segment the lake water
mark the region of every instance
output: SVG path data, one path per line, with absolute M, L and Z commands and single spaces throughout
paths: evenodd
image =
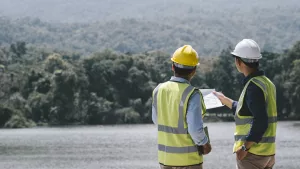
M 0 129 L 0 169 L 158 169 L 157 159 L 156 138 L 156 130 L 154 125 L 123 125 L 121 126 L 66 127 L 58 128 L 42 128 L 20 129 Z M 235 169 L 235 157 L 232 153 L 234 123 L 208 123 L 213 151 L 205 157 L 204 165 L 205 169 Z M 300 122 L 280 122 L 278 127 L 277 136 L 277 145 L 276 164 L 275 169 L 300 169 Z

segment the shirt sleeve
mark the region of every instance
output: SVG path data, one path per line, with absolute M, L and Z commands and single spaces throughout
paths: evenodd
M 157 98 L 153 98 L 155 97 L 155 93 L 159 91 L 157 91 L 159 87 L 159 85 L 153 90 L 152 95 L 152 120 L 155 125 L 157 125 L 157 111 L 155 105 L 157 103 L 154 103 L 156 99 Z
M 246 141 L 251 141 L 256 143 L 260 142 L 264 134 L 268 127 L 268 117 L 266 107 L 265 97 L 263 92 L 261 88 L 256 85 L 252 82 L 251 82 L 248 87 L 246 92 L 246 96 L 245 97 L 247 105 L 254 118 L 251 127 L 250 131 L 247 137 L 246 136 Z
M 152 120 L 155 125 L 157 125 L 157 113 L 155 108 L 152 102 Z
M 238 102 L 237 101 L 233 101 L 232 105 L 232 109 L 231 109 L 233 113 L 234 116 L 235 114 Z
M 194 92 L 196 93 L 193 93 L 188 102 L 187 113 L 186 118 L 188 127 L 188 131 L 192 138 L 192 139 L 196 145 L 203 145 L 207 143 L 208 141 L 208 139 L 204 131 L 203 126 L 202 111 L 202 107 L 200 98 L 200 94 L 198 92 Z

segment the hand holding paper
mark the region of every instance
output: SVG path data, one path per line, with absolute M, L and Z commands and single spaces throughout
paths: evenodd
M 207 110 L 208 109 L 216 108 L 224 106 L 216 95 L 211 92 L 209 94 L 205 95 L 204 95 L 203 99 L 204 97 L 204 102 Z M 214 91 L 213 89 L 212 91 Z
M 218 97 L 222 104 L 227 106 L 228 108 L 232 109 L 232 105 L 234 101 L 231 99 L 225 96 L 224 95 L 223 93 L 219 92 L 217 92 L 213 91 L 213 94 Z

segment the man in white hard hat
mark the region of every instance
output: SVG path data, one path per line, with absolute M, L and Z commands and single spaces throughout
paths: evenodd
M 262 57 L 259 46 L 254 40 L 249 39 L 245 39 L 237 44 L 233 52 L 231 53 L 235 59 L 235 64 L 239 72 L 244 74 L 245 77 L 243 82 L 244 88 L 238 101 L 235 101 L 225 96 L 219 92 L 215 92 L 221 102 L 235 112 L 235 122 L 236 126 L 234 135 L 235 141 L 233 150 L 237 158 L 237 169 L 271 169 L 275 163 L 275 149 L 276 151 L 275 143 L 277 120 L 276 93 L 276 89 L 273 83 L 265 76 L 263 71 L 259 70 L 259 61 Z

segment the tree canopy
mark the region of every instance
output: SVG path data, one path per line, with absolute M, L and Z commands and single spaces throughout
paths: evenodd
M 186 44 L 191 44 L 201 56 L 218 56 L 222 50 L 234 45 L 243 38 L 250 38 L 256 40 L 264 50 L 279 53 L 286 49 L 291 48 L 294 43 L 300 39 L 299 31 L 300 23 L 300 9 L 297 0 L 266 0 L 262 1 L 258 0 L 249 1 L 227 0 L 191 0 L 187 1 L 177 0 L 156 0 L 146 1 L 132 0 L 128 1 L 120 0 L 91 0 L 87 2 L 82 0 L 73 1 L 45 0 L 26 0 L 20 1 L 2 0 L 0 7 L 0 16 L 0 43 L 11 44 L 17 41 L 25 41 L 29 45 L 51 48 L 57 50 L 76 52 L 86 55 L 101 51 L 108 48 L 123 53 L 139 53 L 147 51 L 159 50 L 170 54 L 176 48 Z M 21 8 L 24 4 L 28 8 Z
M 152 91 L 157 84 L 168 80 L 172 75 L 170 58 L 169 54 L 157 51 L 135 54 L 114 52 L 110 50 L 105 50 L 99 53 L 94 53 L 87 57 L 81 57 L 77 54 L 66 52 L 57 52 L 35 47 L 28 47 L 25 42 L 19 42 L 0 47 L 0 102 L 0 127 L 28 127 L 36 125 L 51 124 L 111 124 L 134 123 L 147 123 L 151 122 Z M 300 108 L 298 104 L 300 97 L 299 93 L 300 57 L 300 41 L 291 48 L 281 53 L 262 52 L 261 69 L 265 70 L 266 74 L 274 83 L 277 89 L 277 98 L 279 119 L 300 119 Z M 228 96 L 237 100 L 242 88 L 240 81 L 243 76 L 238 73 L 234 65 L 234 61 L 230 54 L 231 48 L 222 51 L 217 58 L 211 59 L 202 58 L 200 68 L 192 81 L 193 85 L 200 88 L 214 88 L 219 91 L 223 91 Z M 229 111 L 224 109 L 220 111 Z

